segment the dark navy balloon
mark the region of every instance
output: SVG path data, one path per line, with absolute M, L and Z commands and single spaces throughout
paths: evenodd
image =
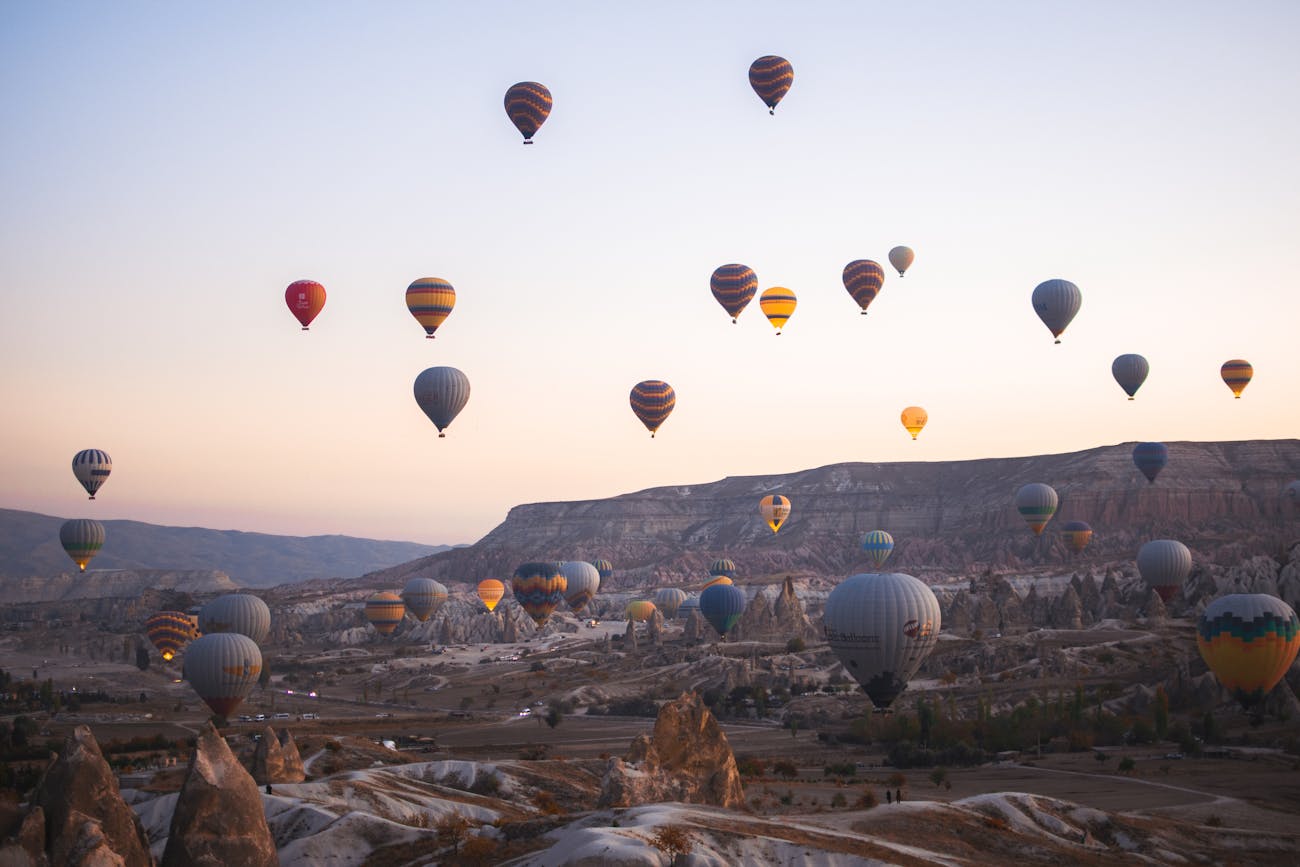
M 1136 445 L 1132 455 L 1134 464 L 1152 484 L 1162 469 L 1168 464 L 1168 449 L 1165 444 L 1157 442 L 1143 442 Z
M 731 584 L 715 584 L 705 588 L 701 594 L 699 603 L 701 613 L 720 635 L 725 636 L 737 623 L 746 606 L 746 596 L 743 590 Z

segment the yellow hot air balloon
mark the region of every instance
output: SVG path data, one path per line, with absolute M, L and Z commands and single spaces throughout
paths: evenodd
M 1207 606 L 1198 623 L 1197 643 L 1202 656 L 1219 681 L 1247 709 L 1259 705 L 1290 668 L 1300 650 L 1300 623 L 1295 612 L 1286 602 L 1267 594 L 1234 594 L 1215 599 Z
M 918 435 L 925 426 L 928 420 L 928 414 L 924 408 L 917 406 L 909 406 L 902 411 L 901 416 L 901 421 L 903 425 L 911 435 L 913 440 L 916 440 Z
M 406 611 L 405 603 L 398 594 L 390 591 L 382 591 L 372 596 L 366 600 L 364 608 L 366 618 L 379 634 L 387 636 L 393 633 L 401 623 Z
M 702 590 L 715 585 L 733 585 L 733 580 L 729 577 L 725 575 L 720 575 L 710 579 L 703 587 Z
M 456 299 L 455 290 L 449 282 L 440 278 L 426 277 L 412 282 L 406 291 L 406 301 L 409 311 L 425 331 L 428 339 L 433 339 L 437 329 L 452 312 Z
M 794 292 L 782 287 L 773 287 L 764 291 L 760 297 L 760 307 L 779 337 L 782 328 L 794 312 L 797 304 L 797 299 Z
M 791 510 L 790 500 L 782 495 L 775 494 L 766 496 L 760 501 L 759 510 L 763 518 L 774 533 L 778 531 L 789 515 Z
M 505 584 L 498 579 L 486 579 L 477 584 L 477 594 L 489 612 L 493 611 L 505 594 Z
M 656 606 L 653 602 L 646 600 L 637 600 L 631 602 L 626 606 L 625 611 L 626 618 L 630 621 L 635 622 L 646 622 L 651 618 L 656 610 Z

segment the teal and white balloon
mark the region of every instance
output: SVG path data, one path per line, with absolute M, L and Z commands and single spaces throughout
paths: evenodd
M 894 548 L 894 541 L 891 535 L 883 530 L 873 530 L 864 535 L 861 546 L 863 550 L 878 567 L 882 567 L 889 558 Z

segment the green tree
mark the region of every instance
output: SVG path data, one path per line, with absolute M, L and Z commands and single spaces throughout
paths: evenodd
M 938 767 L 931 771 L 929 778 L 933 784 L 938 788 L 948 781 L 948 773 L 946 768 Z

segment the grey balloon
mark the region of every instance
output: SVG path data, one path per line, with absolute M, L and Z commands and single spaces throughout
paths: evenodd
M 470 396 L 470 383 L 465 374 L 454 367 L 431 367 L 418 374 L 414 384 L 414 396 L 417 403 L 439 431 L 439 437 L 446 436 L 443 432 L 452 422 L 465 406 Z
M 252 594 L 235 593 L 220 596 L 204 605 L 199 614 L 199 628 L 204 635 L 216 633 L 236 633 L 246 636 L 259 645 L 264 641 L 269 632 L 271 619 L 269 609 L 265 602 Z
M 681 606 L 687 598 L 687 594 L 679 588 L 660 588 L 655 593 L 652 600 L 657 608 L 663 613 L 664 617 L 671 619 L 675 617 Z
M 561 564 L 560 573 L 566 578 L 565 599 L 573 613 L 578 613 L 587 605 L 600 587 L 600 573 L 592 563 L 581 561 L 566 561 Z
M 425 577 L 409 579 L 400 595 L 406 607 L 418 621 L 425 622 L 438 611 L 448 598 L 447 588 L 438 581 Z
M 877 708 L 888 708 L 906 686 L 935 645 L 941 626 L 940 608 L 934 593 L 920 580 L 902 573 L 862 573 L 847 578 L 831 591 L 825 605 L 824 628 L 827 641 L 850 675 L 856 679 Z
M 1082 295 L 1078 287 L 1070 281 L 1059 279 L 1053 279 L 1040 283 L 1032 292 L 1032 305 L 1035 312 L 1056 338 L 1055 343 L 1060 343 L 1060 336 L 1081 308 Z
M 261 651 L 255 642 L 247 636 L 231 632 L 203 635 L 187 647 L 184 654 L 183 677 L 216 714 L 226 717 L 243 701 L 260 676 L 263 663 Z
M 1143 355 L 1129 353 L 1121 355 L 1115 358 L 1112 364 L 1112 375 L 1117 382 L 1129 396 L 1129 400 L 1133 400 L 1137 391 L 1145 381 L 1149 373 L 1149 364 Z
M 1176 592 L 1190 573 L 1193 563 L 1192 555 L 1187 546 L 1176 540 L 1161 539 L 1149 541 L 1141 546 L 1137 556 L 1137 566 L 1144 582 L 1155 590 L 1166 601 Z

